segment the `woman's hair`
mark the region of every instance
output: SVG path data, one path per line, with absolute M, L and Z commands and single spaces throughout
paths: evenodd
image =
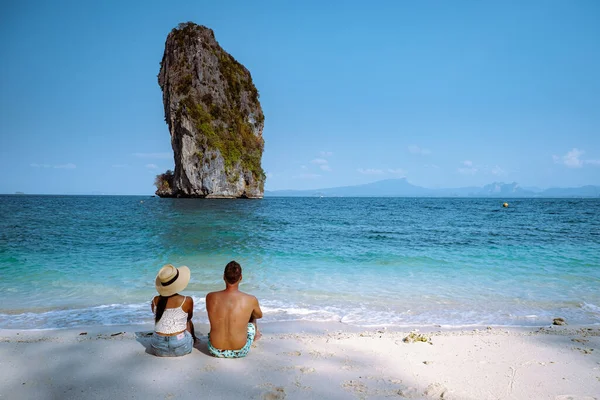
M 166 308 L 167 302 L 170 297 L 177 295 L 178 294 L 175 294 L 171 296 L 159 296 L 159 299 L 156 306 L 155 321 L 155 323 L 159 323 L 158 322 L 161 318 Z

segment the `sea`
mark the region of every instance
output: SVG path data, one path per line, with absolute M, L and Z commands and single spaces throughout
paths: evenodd
M 600 325 L 600 199 L 400 198 L 267 198 L 259 200 L 164 199 L 150 196 L 55 196 L 1 195 L 0 206 L 0 329 L 56 329 L 103 325 L 152 324 L 150 300 L 156 294 L 154 284 L 157 271 L 166 263 L 191 268 L 191 281 L 183 293 L 195 299 L 195 322 L 206 323 L 205 294 L 224 288 L 223 269 L 230 260 L 237 260 L 243 267 L 241 290 L 257 296 L 264 314 L 263 322 L 306 321 L 332 321 L 354 326 L 442 327 L 495 326 L 548 326 L 556 316 L 573 325 Z

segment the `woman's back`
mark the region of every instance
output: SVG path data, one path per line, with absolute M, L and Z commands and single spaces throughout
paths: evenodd
M 159 320 L 155 322 L 155 332 L 168 335 L 179 333 L 185 330 L 187 326 L 188 316 L 192 302 L 191 298 L 177 294 L 173 296 L 166 298 L 166 303 L 165 308 Z M 158 306 L 161 296 L 157 296 L 153 299 L 154 313 L 156 314 Z

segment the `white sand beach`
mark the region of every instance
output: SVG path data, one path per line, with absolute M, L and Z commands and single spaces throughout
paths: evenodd
M 490 327 L 462 329 L 427 328 L 419 331 L 429 342 L 404 342 L 410 331 L 379 328 L 362 329 L 341 324 L 278 323 L 261 325 L 264 336 L 254 345 L 247 359 L 213 359 L 206 351 L 207 325 L 197 325 L 197 333 L 202 339 L 190 355 L 179 358 L 159 358 L 146 353 L 152 326 L 108 326 L 83 329 L 32 331 L 0 330 L 0 399 L 277 399 L 368 399 L 399 398 L 422 399 L 570 399 L 587 400 L 600 398 L 600 327 L 553 326 L 542 328 L 500 328 Z

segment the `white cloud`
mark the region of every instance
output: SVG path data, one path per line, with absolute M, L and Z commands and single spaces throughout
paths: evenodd
M 320 177 L 322 175 L 316 174 L 308 173 L 304 173 L 294 177 L 294 178 L 303 179 L 316 179 Z
M 77 168 L 75 164 L 71 163 L 56 165 L 45 164 L 31 163 L 30 166 L 36 168 L 45 168 L 66 169 L 73 169 Z
M 307 168 L 305 165 L 301 165 L 300 168 L 304 170 L 308 169 Z
M 328 157 L 333 155 L 333 153 L 329 151 L 321 151 L 320 154 L 321 157 Z
M 357 169 L 357 171 L 362 174 L 369 175 L 378 175 L 383 174 L 383 170 L 379 169 L 371 169 L 373 168 L 366 169 L 361 168 Z
M 158 169 L 158 166 L 154 164 L 146 164 L 145 167 L 149 169 Z
M 327 160 L 323 158 L 317 158 L 312 160 L 311 159 L 311 163 L 319 166 L 319 168 L 323 171 L 328 171 L 328 172 L 332 170 L 328 163 L 328 160 Z M 323 154 L 323 152 L 320 153 Z
M 171 159 L 174 155 L 170 153 L 133 153 L 133 156 L 140 158 L 149 159 Z
M 66 163 L 68 164 L 56 165 L 55 164 L 54 168 L 63 169 L 75 169 L 76 167 L 76 165 L 72 163 Z
M 405 177 L 406 175 L 406 171 L 400 168 L 396 168 L 398 169 L 388 169 L 387 172 L 391 174 L 400 176 L 401 177 Z
M 581 168 L 585 162 L 578 157 L 582 156 L 585 152 L 576 148 L 574 148 L 568 152 L 563 156 L 559 156 L 553 155 L 553 159 L 555 163 L 559 164 L 563 164 L 570 168 Z
M 458 172 L 464 175 L 474 175 L 477 173 L 478 169 L 476 168 L 458 168 Z
M 420 146 L 414 145 L 409 145 L 408 148 L 409 152 L 413 154 L 427 155 L 431 154 L 431 151 L 429 149 L 418 147 Z
M 502 176 L 506 175 L 506 173 L 503 169 L 496 165 L 492 168 L 491 172 L 493 175 Z
M 553 159 L 555 163 L 564 165 L 570 168 L 580 168 L 586 165 L 593 165 L 595 166 L 600 165 L 600 160 L 596 159 L 591 159 L 583 160 L 580 158 L 585 152 L 585 151 L 574 148 L 562 156 L 553 155 Z
M 474 175 L 478 172 L 478 168 L 474 166 L 473 162 L 469 160 L 466 160 L 461 163 L 464 167 L 461 167 L 456 170 L 461 174 L 466 175 Z

